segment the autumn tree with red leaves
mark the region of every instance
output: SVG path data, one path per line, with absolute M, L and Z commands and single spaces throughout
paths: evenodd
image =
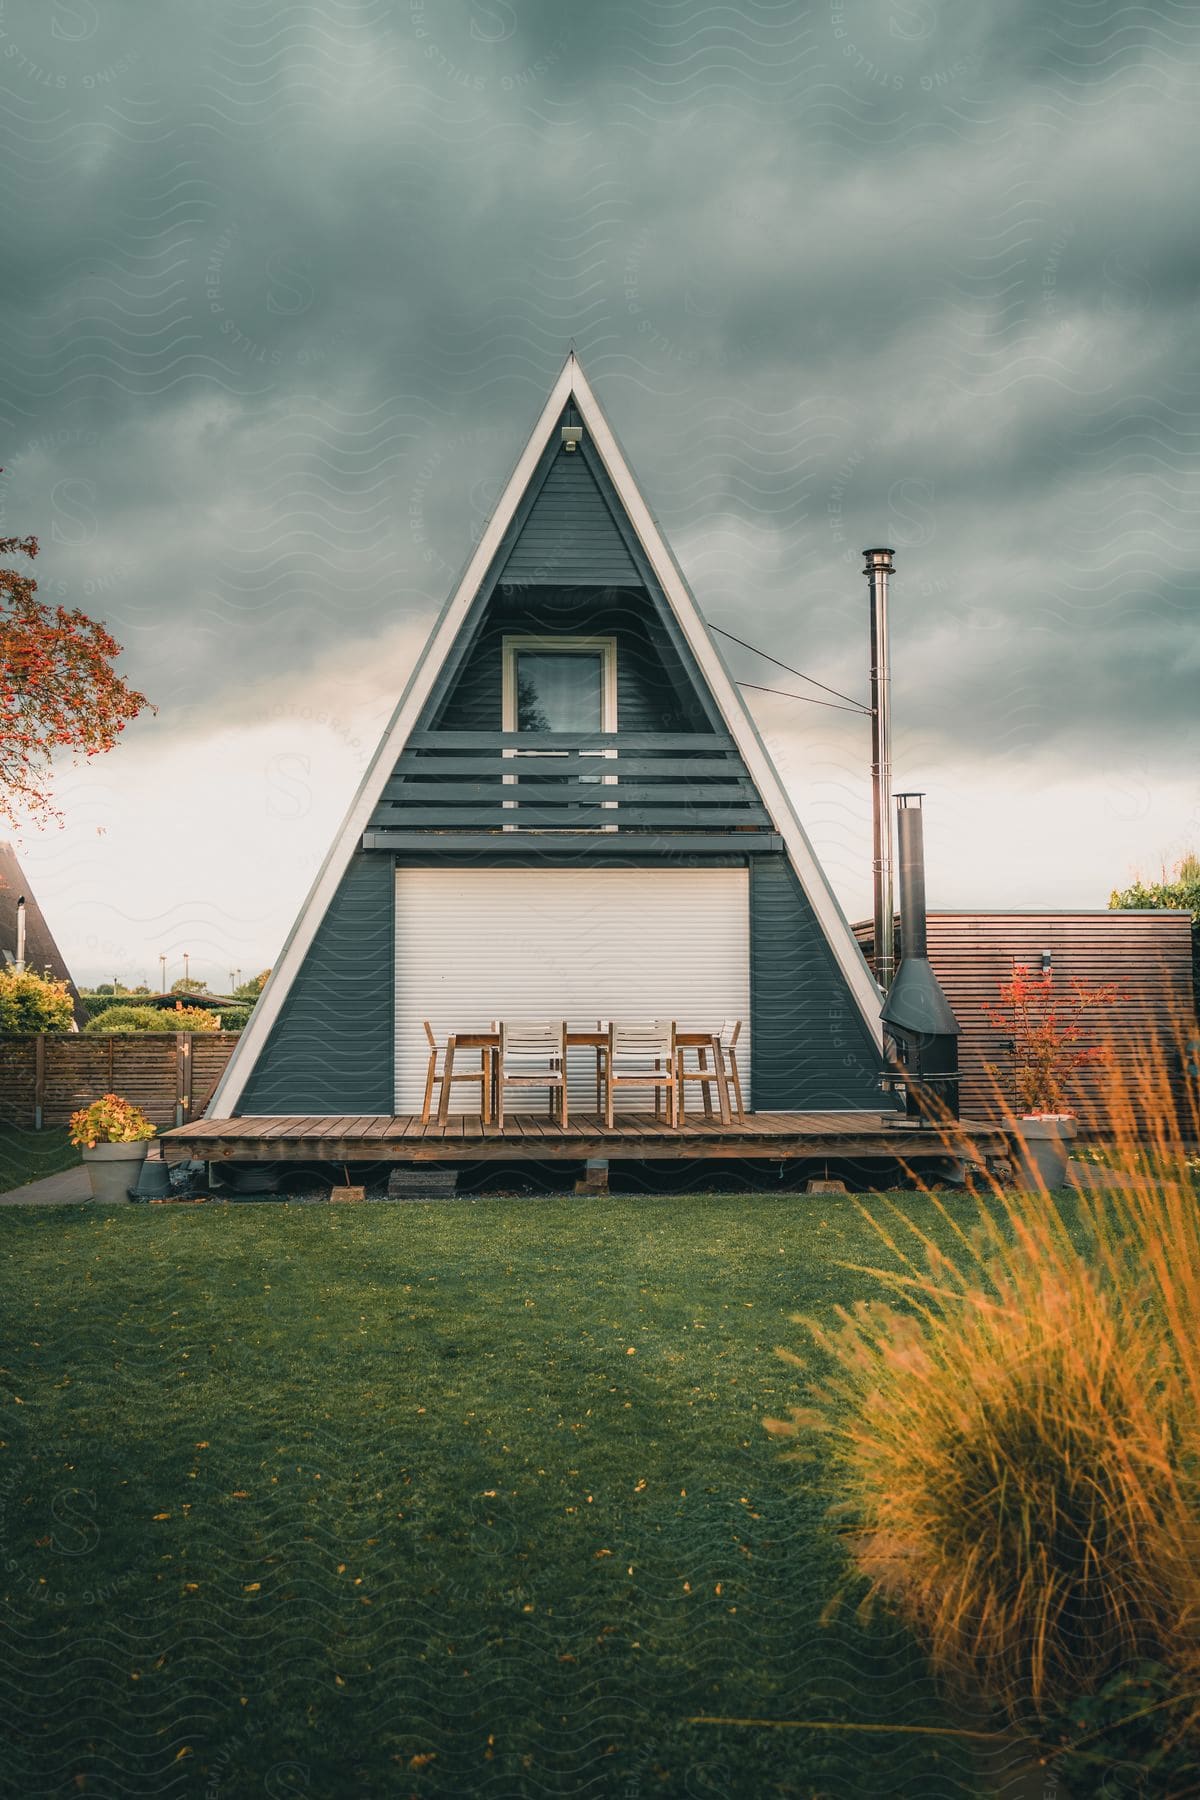
M 63 751 L 89 758 L 112 749 L 125 726 L 148 705 L 146 697 L 129 686 L 111 666 L 122 649 L 104 625 L 79 610 L 46 606 L 36 598 L 37 581 L 13 569 L 0 566 L 0 817 L 16 822 L 18 809 L 40 820 L 60 817 L 50 802 L 51 763 Z M 39 547 L 36 537 L 0 539 L 0 559 L 20 554 L 34 559 Z

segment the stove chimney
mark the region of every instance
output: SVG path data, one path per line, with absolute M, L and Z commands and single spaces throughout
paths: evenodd
M 891 796 L 890 650 L 887 615 L 888 579 L 894 568 L 894 552 L 890 547 L 864 550 L 864 572 L 868 579 L 870 594 L 870 698 L 872 721 L 873 892 L 874 900 L 874 972 L 879 985 L 886 994 L 894 974 L 893 863 Z
M 897 795 L 902 959 L 880 1012 L 896 1044 L 908 1116 L 935 1120 L 946 1112 L 958 1116 L 958 1037 L 961 1030 L 928 960 L 922 798 L 917 792 Z
M 909 792 L 896 795 L 901 919 L 901 941 L 904 958 L 927 959 L 927 922 L 922 793 Z

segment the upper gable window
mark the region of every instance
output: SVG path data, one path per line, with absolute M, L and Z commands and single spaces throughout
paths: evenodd
M 520 732 L 589 734 L 616 731 L 616 644 L 613 638 L 534 637 L 508 637 L 503 642 L 503 730 Z

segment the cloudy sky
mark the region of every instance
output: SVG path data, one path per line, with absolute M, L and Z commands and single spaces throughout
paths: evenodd
M 273 960 L 435 614 L 502 484 L 572 339 L 707 617 L 842 690 L 867 692 L 865 543 L 893 543 L 896 785 L 926 788 L 932 905 L 1104 905 L 1110 888 L 1200 845 L 1200 621 L 1196 588 L 1200 258 L 1195 229 L 1199 12 L 1186 0 L 1026 0 L 998 6 L 961 0 L 605 0 L 1 0 L 0 533 L 39 534 L 42 592 L 105 618 L 125 646 L 122 668 L 159 706 L 110 756 L 57 781 L 65 827 L 22 834 L 24 865 L 78 977 L 158 980 L 160 953 L 219 985 Z M 869 911 L 869 745 L 861 718 L 753 693 L 747 696 L 849 915 Z M 735 650 L 738 676 L 787 689 L 795 681 Z

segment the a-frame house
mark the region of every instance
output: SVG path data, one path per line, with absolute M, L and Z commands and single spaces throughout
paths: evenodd
M 575 355 L 567 359 L 488 524 L 433 631 L 208 1109 L 208 1119 L 400 1117 L 420 1111 L 428 1051 L 426 1018 L 438 1036 L 501 1019 L 673 1018 L 703 1026 L 741 1018 L 740 1057 L 749 1111 L 880 1112 L 883 1062 L 879 991 L 726 666 Z M 571 1073 L 584 1101 L 595 1070 L 585 1058 Z M 479 1103 L 456 1094 L 455 1111 Z

